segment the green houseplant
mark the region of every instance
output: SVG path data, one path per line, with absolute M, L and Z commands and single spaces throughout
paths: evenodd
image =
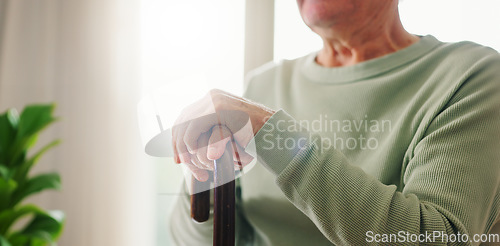
M 58 139 L 53 141 L 33 154 L 30 151 L 34 145 L 40 132 L 57 119 L 53 117 L 54 104 L 46 105 L 31 105 L 26 107 L 19 116 L 15 109 L 11 109 L 0 115 L 0 246 L 37 246 L 54 245 L 62 230 L 64 217 L 63 213 L 59 211 L 45 211 L 33 204 L 25 204 L 21 202 L 29 196 L 47 189 L 60 189 L 61 184 L 60 177 L 57 173 L 50 173 L 35 175 L 30 175 L 30 170 L 46 151 L 59 143 Z M 25 218 L 24 224 L 19 222 L 20 218 Z

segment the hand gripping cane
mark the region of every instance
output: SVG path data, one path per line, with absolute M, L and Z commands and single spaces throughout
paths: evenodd
M 214 206 L 213 245 L 218 246 L 233 246 L 235 242 L 235 177 L 233 155 L 233 150 L 237 148 L 233 139 L 227 143 L 225 153 L 218 159 L 214 161 L 215 170 L 206 182 L 200 182 L 193 177 L 191 184 L 191 217 L 198 222 L 203 222 L 208 220 L 210 212 L 210 184 L 213 180 L 214 186 Z M 160 133 L 147 142 L 145 149 L 146 153 L 152 156 L 163 157 L 173 156 L 171 132 L 171 129 L 163 130 L 159 115 L 156 115 L 160 128 Z M 240 163 L 238 154 L 235 150 L 237 160 Z

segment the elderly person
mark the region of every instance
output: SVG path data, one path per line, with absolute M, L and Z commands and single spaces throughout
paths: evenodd
M 378 243 L 478 244 L 474 235 L 499 233 L 500 195 L 500 56 L 496 51 L 470 42 L 443 43 L 431 36 L 418 36 L 408 33 L 403 27 L 399 18 L 397 0 L 297 0 L 303 21 L 324 40 L 322 50 L 297 59 L 261 67 L 249 75 L 244 99 L 215 90 L 183 112 L 178 122 L 200 116 L 214 108 L 217 112 L 238 111 L 247 114 L 253 128 L 252 134 L 234 136 L 241 153 L 251 139 L 255 140 L 258 164 L 238 181 L 241 189 L 237 202 L 238 245 L 360 245 Z M 177 162 L 187 164 L 197 179 L 206 180 L 211 161 L 221 156 L 227 141 L 216 141 L 220 133 L 214 126 L 217 122 L 203 121 L 173 132 L 174 142 L 178 153 Z M 194 224 L 189 217 L 188 195 L 180 197 L 172 215 L 171 230 L 177 245 L 211 245 L 211 224 Z M 225 132 L 237 132 L 230 120 L 223 121 Z M 251 159 L 243 155 L 244 165 Z

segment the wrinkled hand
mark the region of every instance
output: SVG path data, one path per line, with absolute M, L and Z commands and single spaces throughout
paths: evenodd
M 238 169 L 252 161 L 253 157 L 244 151 L 248 144 L 254 136 L 274 113 L 274 111 L 260 104 L 236 96 L 220 90 L 214 89 L 207 93 L 203 98 L 187 107 L 183 110 L 177 119 L 172 130 L 172 138 L 174 149 L 174 159 L 176 163 L 185 163 L 198 181 L 205 181 L 209 178 L 207 170 L 213 170 L 214 166 L 213 161 L 221 157 L 225 151 L 226 145 L 229 141 L 233 140 L 233 157 L 236 169 Z

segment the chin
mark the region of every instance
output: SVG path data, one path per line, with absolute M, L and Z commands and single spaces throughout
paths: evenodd
M 315 12 L 311 12 L 302 14 L 302 17 L 306 25 L 312 28 L 315 27 L 330 27 L 334 25 L 338 22 L 339 18 L 339 17 L 330 13 L 326 13 L 319 11 L 313 11 Z
M 338 22 L 342 22 L 342 18 L 347 20 L 354 10 L 355 9 L 352 0 L 297 0 L 298 7 L 301 15 L 305 23 L 310 27 L 314 26 L 323 27 L 331 26 Z

